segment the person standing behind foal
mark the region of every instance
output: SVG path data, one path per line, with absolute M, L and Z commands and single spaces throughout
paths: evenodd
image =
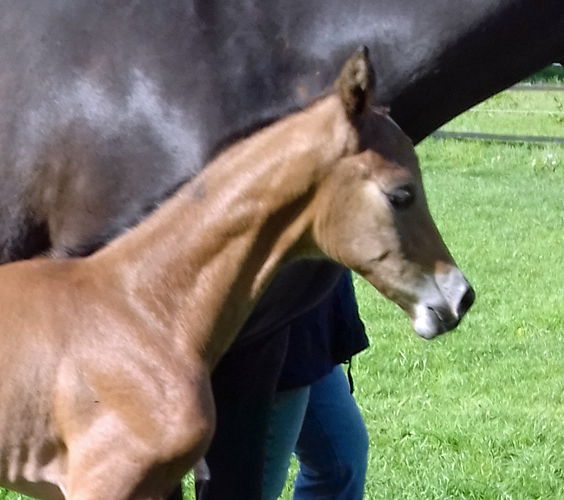
M 299 462 L 299 470 L 294 486 L 294 500 L 361 500 L 363 495 L 367 464 L 368 438 L 364 422 L 351 392 L 352 388 L 340 364 L 349 361 L 352 356 L 369 346 L 364 327 L 359 317 L 350 272 L 346 271 L 334 290 L 316 309 L 301 316 L 290 324 L 288 350 L 279 381 L 274 405 L 270 413 L 270 424 L 267 443 L 263 500 L 274 500 L 279 497 L 285 483 L 291 455 L 294 451 Z

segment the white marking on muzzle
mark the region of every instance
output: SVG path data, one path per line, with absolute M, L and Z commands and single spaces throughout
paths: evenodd
M 438 335 L 446 332 L 456 327 L 469 306 L 461 308 L 461 303 L 466 295 L 471 289 L 469 284 L 460 270 L 453 266 L 447 273 L 437 273 L 433 276 L 427 276 L 419 293 L 419 302 L 415 305 L 412 318 L 412 325 L 417 334 L 426 339 L 430 339 Z

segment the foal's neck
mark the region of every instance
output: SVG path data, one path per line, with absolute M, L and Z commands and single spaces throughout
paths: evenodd
M 136 304 L 174 332 L 188 335 L 189 342 L 196 342 L 211 369 L 231 343 L 249 315 L 263 290 L 282 263 L 306 251 L 298 246 L 309 227 L 311 219 L 307 208 L 314 195 L 316 184 L 326 175 L 327 167 L 341 157 L 349 146 L 350 127 L 337 96 L 329 96 L 304 111 L 288 117 L 231 147 L 210 164 L 194 181 L 184 187 L 145 222 L 101 252 L 101 258 L 110 259 L 112 269 L 118 269 L 127 293 Z

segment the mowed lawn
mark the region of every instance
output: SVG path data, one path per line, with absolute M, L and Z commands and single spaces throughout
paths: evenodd
M 366 499 L 564 499 L 564 146 L 549 145 L 535 146 L 429 139 L 417 146 L 431 211 L 454 257 L 476 290 L 477 302 L 457 330 L 431 342 L 416 338 L 405 315 L 361 280 L 356 280 L 358 300 L 372 346 L 353 361 L 356 395 L 370 435 L 370 452 Z M 564 93 L 505 92 L 481 105 L 482 109 L 511 111 L 470 111 L 449 124 L 448 129 L 564 136 L 564 114 L 542 114 L 538 110 L 563 111 Z M 294 462 L 283 499 L 291 499 L 291 480 L 296 467 Z

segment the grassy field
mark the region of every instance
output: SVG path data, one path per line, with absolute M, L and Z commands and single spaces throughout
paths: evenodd
M 564 496 L 564 146 L 533 146 L 426 139 L 418 148 L 431 211 L 454 257 L 475 288 L 478 300 L 458 330 L 429 343 L 416 337 L 402 311 L 380 297 L 360 279 L 356 281 L 359 304 L 373 345 L 356 358 L 354 364 L 356 395 L 368 428 L 371 443 L 366 499 L 483 499 L 500 500 L 556 499 Z M 524 110 L 529 112 L 471 111 L 449 124 L 450 129 L 564 136 L 563 114 L 545 115 L 536 110 L 563 111 L 564 93 L 505 93 L 480 105 L 484 110 Z M 291 476 L 283 498 L 290 500 Z M 19 498 L 16 494 L 1 495 L 0 500 Z

